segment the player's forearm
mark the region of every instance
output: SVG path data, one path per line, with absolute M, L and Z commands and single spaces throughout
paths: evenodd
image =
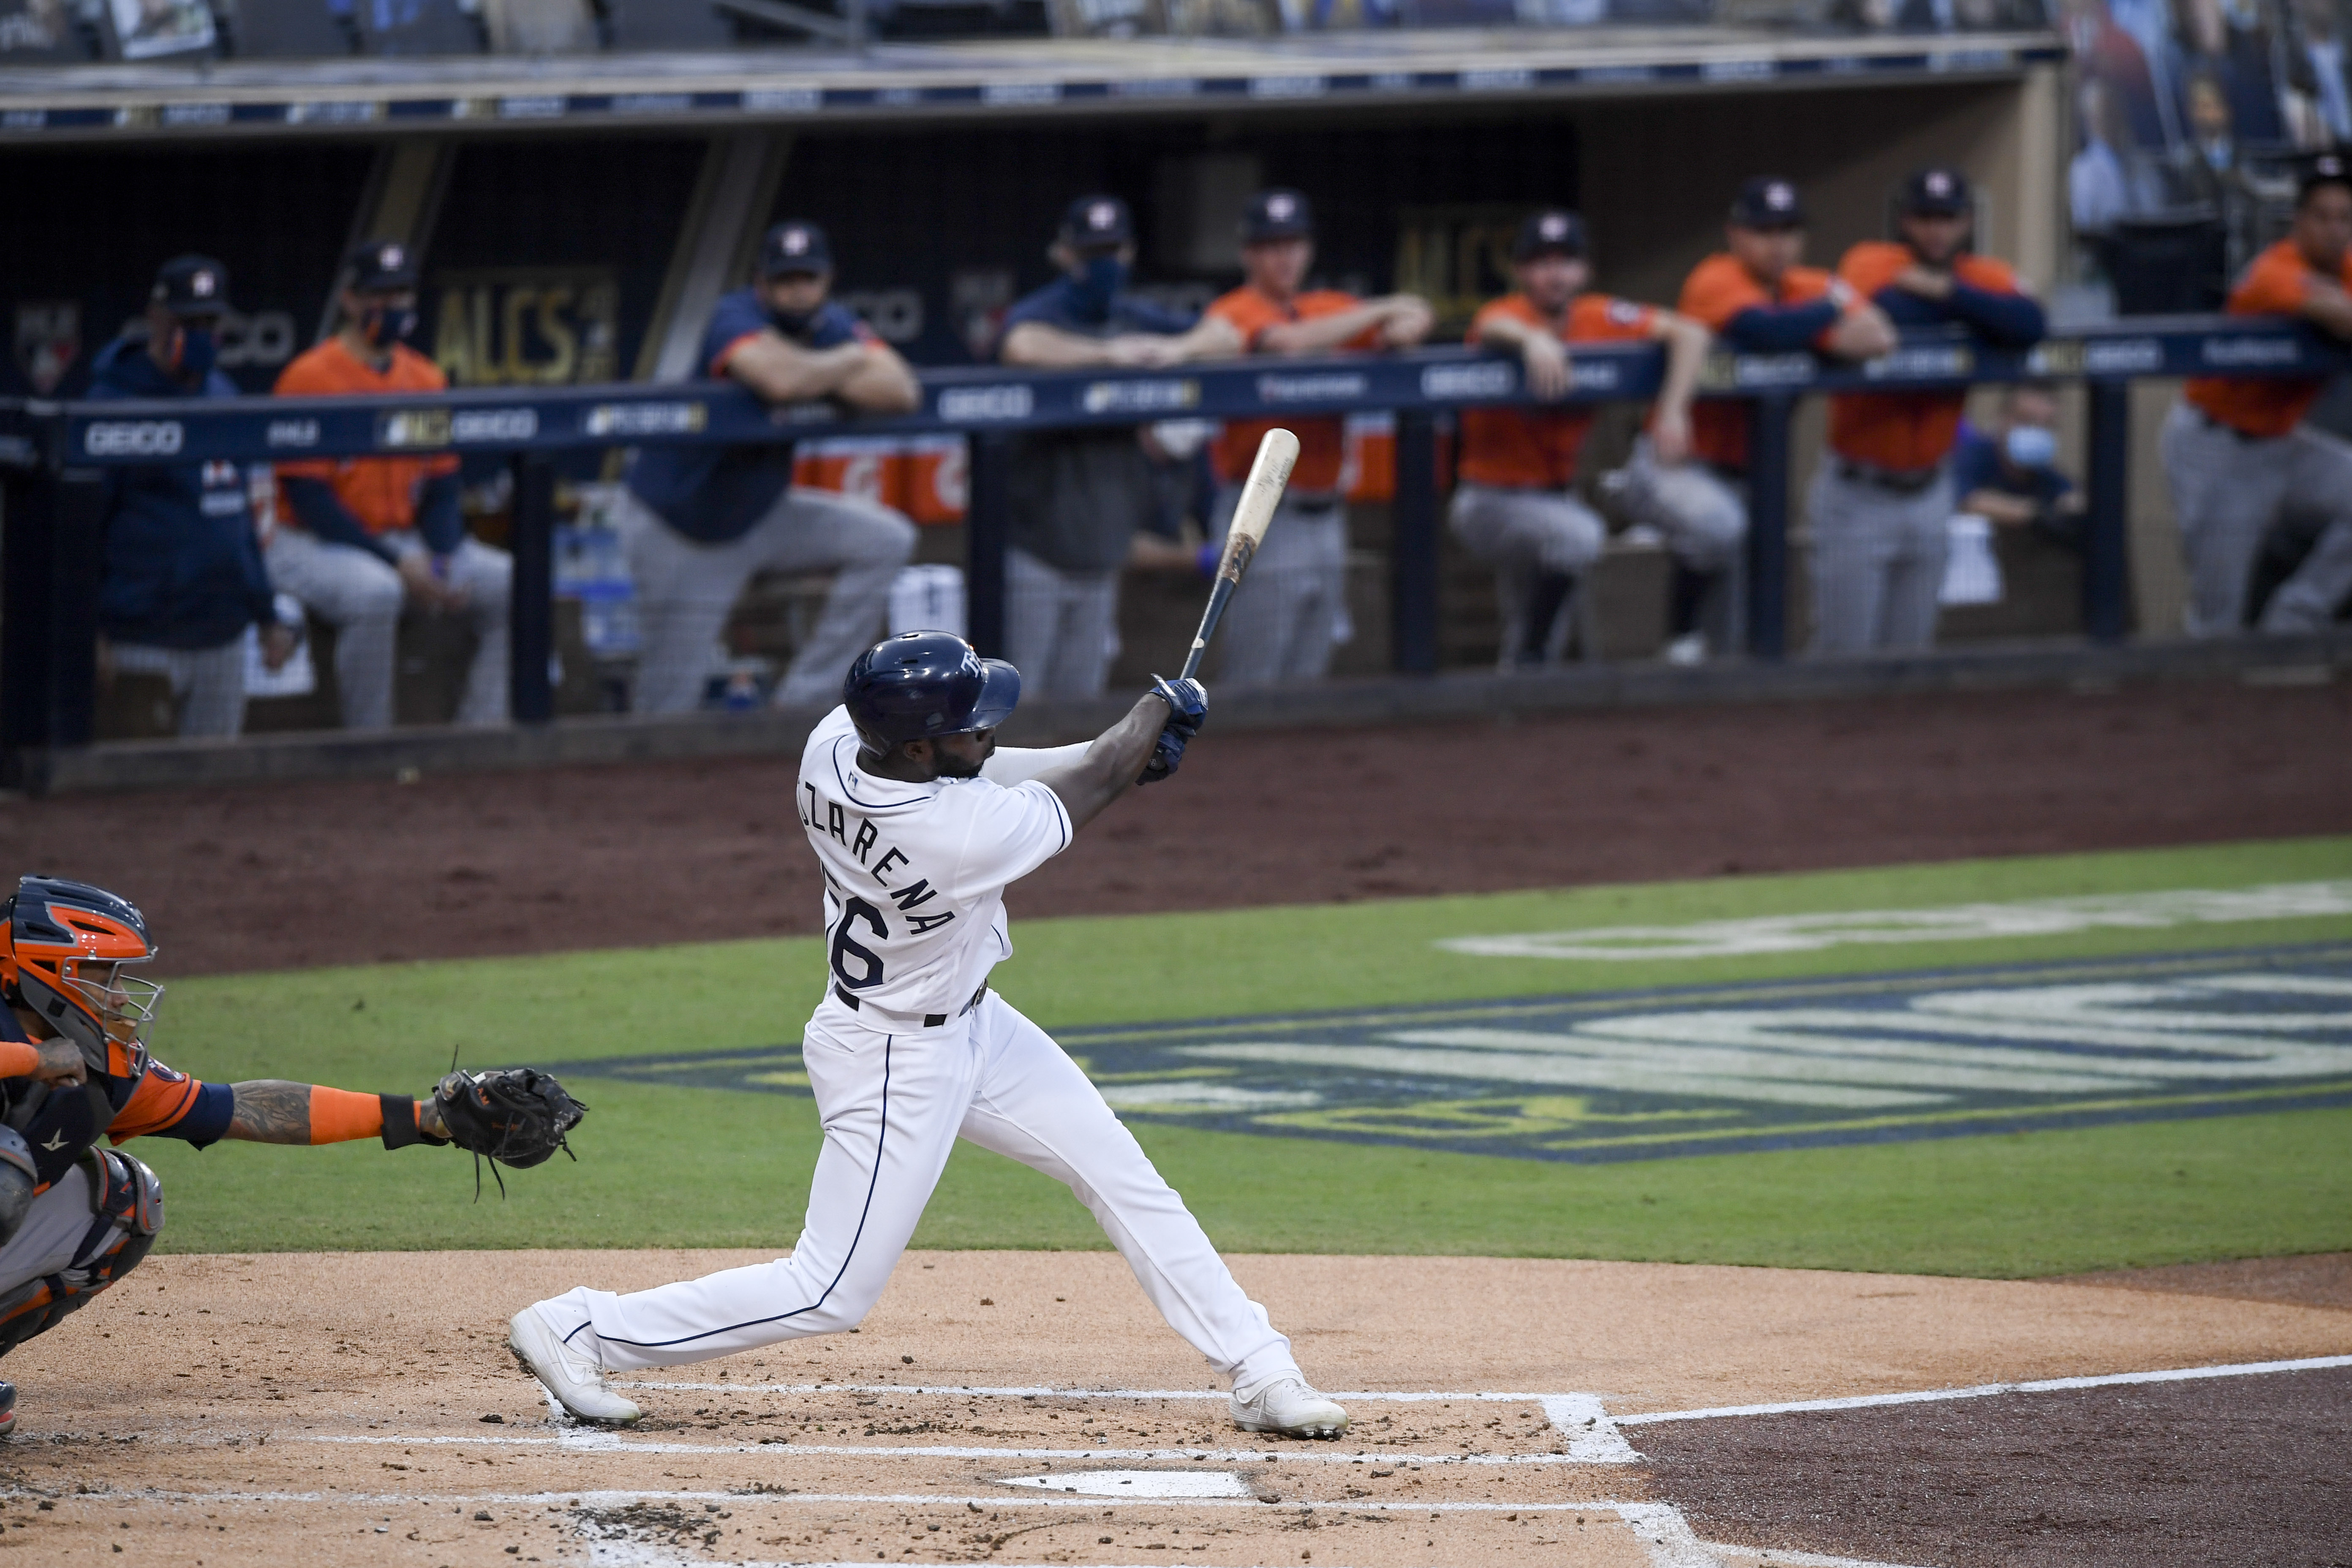
M 843 378 L 835 393 L 857 409 L 867 413 L 900 413 L 912 411 L 921 405 L 921 391 L 916 377 L 901 357 L 887 347 L 868 347 Z
M 1259 346 L 1267 352 L 1281 354 L 1302 354 L 1331 351 L 1378 327 L 1387 319 L 1388 309 L 1384 304 L 1363 305 L 1313 320 L 1286 323 L 1266 329 L 1259 335 Z
M 2303 316 L 2330 333 L 2340 338 L 2352 339 L 2352 296 L 2338 289 L 2315 284 L 2306 295 L 2302 310 Z
M 775 403 L 805 402 L 835 394 L 850 376 L 865 355 L 862 345 L 852 343 L 824 350 L 804 350 L 778 340 L 758 339 L 739 348 L 727 362 L 727 372 L 765 401 Z
M 1698 384 L 1711 340 L 1706 328 L 1688 318 L 1661 312 L 1657 335 L 1665 342 L 1666 367 L 1659 399 L 1663 405 L 1687 410 Z
M 1063 331 L 1043 322 L 1026 321 L 1015 326 L 1005 339 L 999 358 L 1007 365 L 1041 368 L 1083 368 L 1114 363 L 1108 340 L 1090 338 Z
M 385 1136 L 389 1118 L 406 1116 L 415 1131 L 436 1140 L 447 1136 L 431 1100 L 410 1101 L 404 1097 L 370 1095 L 288 1080 L 249 1080 L 233 1084 L 234 1110 L 224 1138 L 276 1144 L 308 1145 Z M 395 1125 L 389 1142 L 415 1142 L 398 1136 L 404 1130 Z
M 1239 331 L 1229 321 L 1219 316 L 1204 315 L 1193 327 L 1174 340 L 1179 358 L 1185 361 L 1201 361 L 1240 357 L 1246 346 Z
M 1151 754 L 1169 711 L 1166 702 L 1155 694 L 1146 694 L 1120 721 L 1092 742 L 1076 760 L 1044 771 L 1035 776 L 1060 798 L 1070 816 L 1073 829 L 1082 826 L 1133 785 Z

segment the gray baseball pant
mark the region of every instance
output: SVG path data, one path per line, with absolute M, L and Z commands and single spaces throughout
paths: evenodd
M 1637 438 L 1625 475 L 1624 504 L 1631 518 L 1660 531 L 1675 559 L 1688 571 L 1711 579 L 1699 609 L 1699 625 L 1712 652 L 1737 652 L 1745 644 L 1745 543 L 1748 524 L 1745 486 L 1737 486 L 1696 459 L 1669 467 L 1658 462 L 1648 436 Z
M 1225 614 L 1219 635 L 1225 645 L 1218 679 L 1223 687 L 1319 680 L 1328 673 L 1334 649 L 1350 627 L 1346 604 L 1347 519 L 1344 504 L 1338 497 L 1286 499 L 1278 505 L 1267 532 Z M 1241 492 L 1238 486 L 1220 487 L 1213 527 L 1218 538 L 1225 535 Z
M 241 733 L 246 709 L 244 641 L 242 635 L 223 646 L 206 649 L 184 649 L 121 643 L 111 645 L 111 661 L 118 671 L 160 675 L 168 679 L 173 699 L 181 703 L 177 733 L 184 738 L 235 738 Z
M 796 655 L 773 697 L 778 704 L 835 703 L 848 666 L 881 635 L 892 578 L 914 552 L 916 527 L 897 510 L 857 497 L 790 487 L 743 537 L 708 544 L 684 537 L 625 488 L 614 511 L 635 582 L 643 638 L 634 704 L 639 712 L 676 713 L 698 707 L 729 615 L 748 581 L 759 571 L 836 574 L 817 624 Z
M 280 525 L 264 554 L 272 584 L 336 627 L 335 670 L 344 728 L 355 731 L 387 729 L 393 722 L 396 629 L 405 594 L 398 572 L 373 552 L 354 546 L 320 541 L 302 528 Z M 463 613 L 478 638 L 455 720 L 463 726 L 502 725 L 509 717 L 509 622 L 512 566 L 509 553 L 467 536 L 449 560 L 448 581 L 465 595 Z M 379 537 L 403 557 L 425 552 L 425 544 L 414 531 L 397 531 Z
M 1844 475 L 1833 457 L 1825 457 L 1810 487 L 1807 504 L 1811 534 L 1811 576 L 1813 591 L 1812 653 L 1825 655 L 1925 650 L 1933 646 L 1948 546 L 1948 523 L 1953 506 L 1948 472 L 1941 472 L 1921 490 L 1907 494 Z
M 1449 510 L 1449 526 L 1474 557 L 1495 571 L 1503 621 L 1500 662 L 1507 668 L 1514 666 L 1528 632 L 1531 604 L 1539 581 L 1547 575 L 1583 579 L 1601 555 L 1606 542 L 1606 527 L 1600 516 L 1568 490 L 1520 489 L 1464 484 L 1457 489 Z M 1561 657 L 1571 624 L 1570 616 L 1558 616 L 1548 636 L 1544 659 L 1553 663 Z
M 2317 631 L 2330 625 L 2336 609 L 2352 591 L 2352 445 L 2303 427 L 2277 439 L 2245 439 L 2210 422 L 2186 403 L 2174 406 L 2161 430 L 2160 453 L 2171 488 L 2191 582 L 2185 627 L 2194 637 L 2234 635 L 2243 627 L 2250 578 L 2266 537 L 2284 514 L 2322 519 L 2314 546 L 2293 574 L 2273 593 L 2260 618 L 2260 630 L 2281 634 Z
M 1102 694 L 1118 648 L 1118 570 L 1075 571 L 1058 568 L 1026 552 L 1010 547 L 1006 553 L 1006 650 L 1009 660 L 1022 672 L 1024 693 L 1039 696 L 1093 697 Z

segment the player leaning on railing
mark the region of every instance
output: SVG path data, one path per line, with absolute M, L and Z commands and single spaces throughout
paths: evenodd
M 126 900 L 87 884 L 29 875 L 0 907 L 0 1355 L 52 1327 L 135 1267 L 149 1252 L 164 1221 L 160 1182 L 142 1162 L 104 1145 L 144 1135 L 180 1139 L 200 1148 L 224 1139 L 285 1144 L 321 1144 L 380 1137 L 387 1148 L 449 1142 L 519 1166 L 543 1161 L 581 1111 L 551 1079 L 530 1071 L 450 1075 L 424 1099 L 363 1093 L 282 1079 L 206 1084 L 152 1058 L 144 1042 L 163 988 L 128 972 L 155 954 L 144 916 Z M 0 1436 L 14 1430 L 16 1389 L 0 1381 Z

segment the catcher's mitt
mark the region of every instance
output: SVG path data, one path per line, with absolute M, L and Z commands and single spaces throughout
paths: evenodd
M 529 1067 L 476 1072 L 452 1071 L 436 1085 L 433 1100 L 452 1142 L 488 1161 L 503 1195 L 503 1182 L 497 1170 L 500 1163 L 521 1170 L 545 1162 L 558 1148 L 575 1160 L 564 1135 L 583 1119 L 587 1107 L 574 1099 L 553 1076 Z M 479 1194 L 479 1168 L 477 1164 L 477 1198 Z

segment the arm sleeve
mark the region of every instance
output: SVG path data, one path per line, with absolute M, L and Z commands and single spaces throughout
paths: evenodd
M 322 542 L 344 544 L 368 551 L 390 564 L 397 564 L 394 551 L 374 537 L 341 502 L 329 484 L 318 479 L 280 474 L 280 487 L 301 525 Z
M 420 489 L 415 509 L 415 526 L 429 550 L 436 555 L 446 556 L 457 552 L 466 531 L 460 504 L 461 490 L 458 474 L 453 472 L 436 475 L 426 479 Z
M 2027 294 L 1983 289 L 1956 280 L 1945 303 L 1949 316 L 1965 322 L 1996 343 L 2021 348 L 2039 342 L 2046 333 L 2046 319 L 2041 303 Z
M 1088 748 L 1088 742 L 1078 742 L 1056 748 L 1038 749 L 998 748 L 982 766 L 981 777 L 1005 788 L 1024 783 L 1050 768 L 1077 760 Z
M 1755 306 L 1738 312 L 1724 323 L 1717 335 L 1737 349 L 1753 353 L 1789 353 L 1807 350 L 1823 333 L 1836 326 L 1842 312 L 1837 301 L 1826 296 L 1805 304 L 1783 307 Z

